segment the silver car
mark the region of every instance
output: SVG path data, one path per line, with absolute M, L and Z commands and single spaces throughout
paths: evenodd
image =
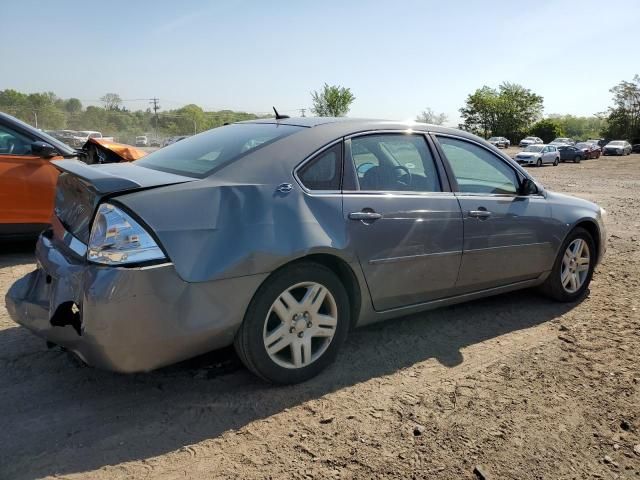
M 533 165 L 540 167 L 544 164 L 551 164 L 556 167 L 560 161 L 560 153 L 555 145 L 531 145 L 526 147 L 524 151 L 518 153 L 515 157 L 516 162 L 522 165 Z
M 7 293 L 6 304 L 12 318 L 49 342 L 64 346 L 89 364 L 122 372 L 146 371 L 232 344 L 248 369 L 274 383 L 300 382 L 314 376 L 334 360 L 349 331 L 356 326 L 527 287 L 539 287 L 552 299 L 571 302 L 582 297 L 606 248 L 603 210 L 591 202 L 548 191 L 515 162 L 478 137 L 456 129 L 407 123 L 323 118 L 281 118 L 242 122 L 207 131 L 127 164 L 88 165 L 72 160 L 54 162 L 61 171 L 52 226 L 39 237 L 36 250 L 38 269 L 16 282 Z
M 603 150 L 603 153 L 605 156 L 610 155 L 619 155 L 621 156 L 626 155 L 630 155 L 632 152 L 632 147 L 630 143 L 626 141 L 622 140 L 615 140 L 617 141 L 612 141 L 606 144 Z
M 528 136 L 520 141 L 519 143 L 519 147 L 524 148 L 525 148 L 530 145 L 543 144 L 544 142 L 541 138 L 532 136 Z

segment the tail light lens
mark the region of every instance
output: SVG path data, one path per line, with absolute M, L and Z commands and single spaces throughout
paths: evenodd
M 87 254 L 88 261 L 96 263 L 111 265 L 121 265 L 143 263 L 154 261 L 166 260 L 165 254 L 150 234 L 127 213 L 115 206 L 108 203 L 102 203 L 99 208 L 93 222 Z

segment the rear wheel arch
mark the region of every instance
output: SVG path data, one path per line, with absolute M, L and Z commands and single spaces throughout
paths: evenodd
M 344 287 L 347 293 L 349 301 L 350 317 L 351 329 L 357 324 L 361 308 L 362 296 L 361 285 L 352 267 L 343 259 L 336 255 L 329 253 L 314 253 L 308 255 L 302 256 L 281 265 L 270 273 L 268 277 L 264 279 L 261 285 L 256 289 L 255 296 L 262 285 L 266 284 L 275 273 L 281 270 L 300 263 L 311 262 L 321 265 L 332 271 L 338 278 Z

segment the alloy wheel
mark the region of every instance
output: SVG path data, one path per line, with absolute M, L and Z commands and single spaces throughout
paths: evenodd
M 588 275 L 590 266 L 590 253 L 588 244 L 583 238 L 575 238 L 568 246 L 564 254 L 560 271 L 561 283 L 566 292 L 570 293 L 574 293 L 580 289 L 584 283 Z
M 322 356 L 327 349 L 335 334 L 338 322 L 338 309 L 336 301 L 330 290 L 318 282 L 302 282 L 288 288 L 277 297 L 266 316 L 263 329 L 263 340 L 265 349 L 270 358 L 278 365 L 285 368 L 294 369 L 306 367 Z

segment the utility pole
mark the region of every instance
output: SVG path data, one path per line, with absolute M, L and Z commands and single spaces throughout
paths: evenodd
M 37 111 L 35 111 L 33 112 L 35 119 L 35 127 L 37 130 L 38 126 L 38 122 Z
M 306 108 L 305 110 L 305 108 L 301 108 L 300 110 L 302 118 L 303 117 L 305 117 Z
M 156 138 L 159 138 L 158 133 L 158 110 L 161 108 L 159 104 L 159 99 L 155 97 L 151 99 L 150 99 L 149 103 L 153 105 L 152 109 L 153 108 L 155 116 L 155 134 Z

